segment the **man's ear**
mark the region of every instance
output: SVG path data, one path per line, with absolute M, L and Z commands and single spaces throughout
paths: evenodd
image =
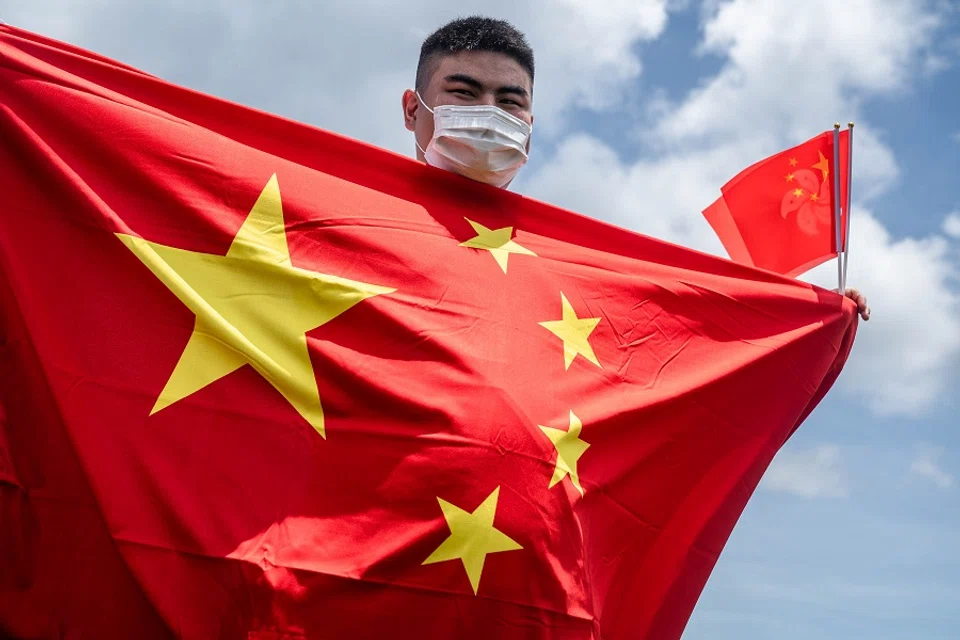
M 417 113 L 419 108 L 419 101 L 414 90 L 408 89 L 404 91 L 402 98 L 402 105 L 404 117 L 404 123 L 407 130 L 413 132 L 415 129 Z

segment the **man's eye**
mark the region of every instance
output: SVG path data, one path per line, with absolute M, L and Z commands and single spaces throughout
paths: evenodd
M 473 93 L 468 90 L 462 89 L 456 89 L 452 90 L 452 93 L 468 97 L 472 97 Z

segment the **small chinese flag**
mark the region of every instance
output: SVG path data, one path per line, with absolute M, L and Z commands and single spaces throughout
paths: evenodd
M 183 89 L 99 56 L 6 26 L 0 30 L 0 637 L 302 639 L 433 638 L 677 640 L 746 502 L 776 453 L 833 384 L 849 353 L 857 325 L 852 301 L 812 285 L 660 242 L 319 130 Z
M 837 246 L 833 207 L 834 169 L 833 130 L 823 133 L 800 145 L 763 160 L 742 171 L 721 188 L 721 196 L 703 212 L 733 260 L 793 277 L 810 269 L 837 255 Z M 846 203 L 848 155 L 848 131 L 840 133 L 840 167 L 841 205 Z

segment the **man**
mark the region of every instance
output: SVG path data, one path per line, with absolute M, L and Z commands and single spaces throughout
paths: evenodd
M 406 128 L 414 133 L 418 160 L 500 187 L 507 187 L 526 159 L 533 122 L 532 103 L 534 56 L 523 34 L 505 21 L 478 17 L 453 20 L 423 41 L 417 72 L 415 89 L 403 93 L 403 109 Z M 484 127 L 480 134 L 477 125 Z
M 415 88 L 404 91 L 402 102 L 405 127 L 414 134 L 418 160 L 502 188 L 508 186 L 527 159 L 533 122 L 532 105 L 534 70 L 534 54 L 523 34 L 506 21 L 474 16 L 454 20 L 431 34 L 423 43 L 417 70 Z M 866 298 L 854 289 L 847 289 L 845 295 L 855 301 L 862 319 L 867 320 L 871 317 Z

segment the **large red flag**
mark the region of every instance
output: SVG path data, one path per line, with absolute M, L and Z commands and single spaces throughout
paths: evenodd
M 721 188 L 722 195 L 703 212 L 732 259 L 740 263 L 767 269 L 793 277 L 837 256 L 835 220 L 833 209 L 834 171 L 833 131 L 827 131 L 804 143 L 763 160 L 742 171 Z M 848 155 L 848 131 L 840 133 L 840 178 L 841 204 L 846 202 Z
M 857 325 L 852 302 L 816 287 L 670 245 L 466 179 L 354 141 L 186 90 L 95 55 L 9 27 L 0 27 L 0 567 L 0 633 L 15 637 L 169 638 L 678 638 L 737 518 L 775 453 L 830 388 L 849 352 Z

